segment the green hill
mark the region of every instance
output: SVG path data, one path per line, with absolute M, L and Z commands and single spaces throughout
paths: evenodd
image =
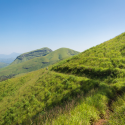
M 45 56 L 51 52 L 52 52 L 52 50 L 46 47 L 43 48 L 29 52 L 22 54 L 16 58 L 14 62 L 11 64 L 16 64 L 24 62 L 28 60 L 30 60 L 36 57 L 38 57 Z
M 125 94 L 124 90 L 125 86 L 125 76 L 123 46 L 125 45 L 125 33 L 124 33 L 112 39 L 101 44 L 91 48 L 79 54 L 72 57 L 59 62 L 51 66 L 47 69 L 42 69 L 25 74 L 20 75 L 2 82 L 0 82 L 0 124 L 3 125 L 39 125 L 37 124 L 44 125 L 91 125 L 97 123 L 100 119 L 106 121 L 108 125 L 124 125 L 125 121 L 124 111 L 125 107 Z M 47 55 L 49 60 L 52 56 Z
M 17 75 L 21 73 L 26 73 L 32 71 L 37 70 L 41 68 L 43 68 L 52 64 L 68 57 L 78 54 L 79 52 L 66 48 L 61 48 L 59 49 L 54 51 L 50 53 L 45 56 L 45 55 L 43 56 L 34 58 L 21 63 L 15 64 L 14 63 L 18 62 L 18 56 L 17 59 L 12 63 L 13 64 L 1 69 L 0 71 L 0 75 L 1 79 L 9 78 L 15 75 Z M 24 55 L 26 54 L 21 54 Z
M 72 50 L 68 48 L 62 48 L 58 49 L 51 53 L 46 56 L 47 59 L 51 61 L 53 61 L 58 60 L 58 61 L 71 56 L 79 54 L 79 52 Z

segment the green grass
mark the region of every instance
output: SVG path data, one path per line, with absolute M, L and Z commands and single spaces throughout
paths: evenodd
M 1 122 L 3 122 L 3 124 L 16 123 L 16 122 L 20 123 L 28 117 L 30 116 L 27 115 L 33 116 L 37 113 L 41 111 L 46 107 L 46 108 L 53 107 L 53 106 L 65 101 L 65 100 L 69 100 L 73 98 L 76 94 L 83 94 L 87 92 L 87 91 L 97 87 L 99 83 L 97 82 L 99 81 L 91 81 L 93 80 L 87 78 L 70 76 L 69 75 L 54 73 L 56 72 L 54 72 L 43 70 L 45 69 L 30 73 L 24 76 L 20 76 L 0 83 L 0 89 L 1 87 L 0 94 L 1 99 L 0 108 L 1 115 L 0 118 L 2 120 L 3 116 L 6 120 Z M 85 85 L 89 84 L 88 85 L 88 86 Z M 9 110 L 6 109 L 10 108 L 9 109 Z M 4 104 L 4 109 L 3 107 Z
M 73 99 L 64 105 L 62 106 L 58 106 L 54 108 L 48 112 L 43 112 L 39 113 L 39 114 L 36 118 L 36 119 L 32 121 L 35 124 L 33 125 L 40 124 L 44 124 L 51 125 L 49 124 L 58 125 L 64 125 L 62 124 L 71 125 L 79 125 L 81 124 L 90 125 L 100 119 L 100 117 L 102 117 L 104 118 L 106 113 L 108 101 L 108 99 L 106 95 L 103 93 L 102 95 L 102 90 L 104 89 L 95 89 L 97 90 L 92 89 L 86 96 L 81 95 L 75 96 L 77 97 Z M 28 124 L 28 123 L 29 122 L 25 123 Z
M 109 125 L 124 125 L 125 123 L 125 94 L 117 98 L 116 102 L 113 102 L 113 104 L 111 108 L 112 108 L 113 112 L 111 113 L 110 114 L 110 118 L 108 122 Z
M 47 125 L 91 125 L 95 123 L 100 119 L 106 119 L 107 111 L 111 114 L 108 117 L 107 124 L 116 124 L 121 125 L 125 123 L 124 111 L 125 107 L 124 100 L 125 102 L 125 96 L 124 92 L 125 86 L 125 71 L 124 64 L 125 66 L 124 51 L 125 33 L 118 36 L 95 47 L 89 49 L 77 55 L 64 60 L 57 63 L 53 65 L 48 67 L 48 71 L 46 68 L 31 72 L 27 74 L 21 74 L 11 79 L 4 81 L 0 82 L 0 125 L 36 125 L 40 124 Z M 51 53 L 45 56 L 47 61 L 49 60 L 53 61 L 57 59 L 61 59 L 63 57 L 61 55 L 56 53 Z M 61 52 L 65 53 L 64 48 Z M 56 51 L 59 53 L 60 49 Z
M 70 124 L 90 124 L 96 121 L 100 118 L 105 117 L 106 111 L 109 108 L 107 107 L 109 100 L 115 98 L 116 93 L 122 91 L 123 85 L 119 86 L 118 82 L 122 82 L 125 78 L 115 78 L 113 83 L 110 77 L 106 77 L 108 78 L 98 80 L 85 77 L 80 77 L 73 75 L 69 75 L 55 72 L 44 69 L 40 69 L 42 70 L 35 71 L 28 74 L 25 74 L 21 76 L 1 82 L 0 85 L 1 90 L 0 91 L 0 111 L 1 113 L 0 118 L 1 124 L 7 125 L 12 124 L 21 123 L 26 125 L 31 123 L 31 120 L 34 124 L 36 123 L 47 124 L 51 124 L 51 122 L 54 124 L 65 124 L 63 123 Z M 68 111 L 64 109 L 64 114 L 59 113 L 51 118 L 49 115 L 45 116 L 41 115 L 41 113 L 49 111 L 54 107 L 63 105 L 67 106 L 65 104 L 66 101 L 69 105 L 71 101 L 74 101 L 76 105 L 69 109 Z M 79 94 L 80 98 L 78 100 L 77 98 Z M 59 110 L 63 110 L 60 107 Z M 44 117 L 42 119 L 38 117 Z M 67 116 L 69 118 L 66 120 Z

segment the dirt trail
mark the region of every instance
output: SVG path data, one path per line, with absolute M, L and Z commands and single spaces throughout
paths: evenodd
M 111 111 L 107 110 L 106 112 L 106 116 L 104 120 L 103 118 L 98 121 L 92 125 L 105 125 L 107 123 L 109 116 L 109 112 Z
M 105 119 L 100 119 L 99 121 L 94 124 L 95 125 L 103 125 L 108 121 Z

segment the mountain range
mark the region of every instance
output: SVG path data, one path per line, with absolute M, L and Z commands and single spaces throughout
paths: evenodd
M 0 79 L 4 79 L 9 78 L 13 76 L 18 75 L 22 73 L 25 73 L 37 70 L 41 68 L 43 68 L 55 63 L 56 63 L 56 62 L 69 57 L 75 55 L 79 53 L 79 52 L 66 48 L 61 48 L 54 51 L 53 51 L 50 49 L 46 47 L 41 49 L 36 50 L 26 53 L 20 55 L 16 58 L 14 62 L 13 62 L 8 66 L 1 69 L 0 70 Z
M 14 52 L 8 55 L 2 54 L 0 54 L 0 58 L 5 59 L 11 58 L 15 58 L 20 55 L 20 53 L 16 53 Z
M 16 57 L 20 55 L 20 53 L 13 53 L 9 55 L 1 54 L 0 55 L 0 68 L 5 67 L 12 63 L 16 58 Z

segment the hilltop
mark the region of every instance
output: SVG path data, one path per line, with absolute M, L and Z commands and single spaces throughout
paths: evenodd
M 125 85 L 124 81 L 125 79 L 125 73 L 124 64 L 125 66 L 124 50 L 123 46 L 125 45 L 125 33 L 124 33 L 112 39 L 101 44 L 91 48 L 79 54 L 61 61 L 48 67 L 48 70 L 45 68 L 25 74 L 20 75 L 2 82 L 0 82 L 0 120 L 0 124 L 5 125 L 14 125 L 19 124 L 24 125 L 28 125 L 32 124 L 37 125 L 37 124 L 60 125 L 66 124 L 67 125 L 91 125 L 96 123 L 99 119 L 103 119 L 110 125 L 118 125 L 116 124 L 124 125 L 125 121 L 124 111 L 125 107 L 125 95 L 124 91 Z M 51 56 L 47 55 L 48 59 L 52 59 Z
M 60 48 L 51 53 L 46 56 L 47 59 L 52 62 L 58 61 L 66 58 L 71 56 L 79 54 L 79 52 L 77 51 L 71 50 L 73 49 L 65 48 Z
M 9 78 L 13 76 L 17 75 L 21 73 L 26 73 L 32 71 L 39 70 L 37 69 L 43 68 L 50 65 L 54 64 L 54 63 L 66 58 L 67 58 L 74 55 L 78 54 L 79 52 L 66 48 L 61 48 L 51 52 L 48 54 L 47 55 L 48 51 L 46 52 L 45 48 L 41 50 L 40 49 L 40 53 L 42 50 L 43 56 L 39 57 L 35 57 L 32 59 L 25 61 L 23 60 L 26 59 L 25 56 L 24 57 L 22 60 L 22 64 L 20 60 L 19 62 L 19 57 L 22 57 L 22 55 L 27 55 L 27 54 L 22 54 L 21 56 L 17 57 L 17 59 L 10 65 L 6 67 L 1 69 L 0 71 L 0 75 L 1 79 L 5 79 L 5 75 L 7 79 L 8 78 Z M 39 52 L 37 51 L 33 51 L 33 55 L 38 54 L 35 52 Z M 32 52 L 27 53 L 30 55 L 31 55 Z M 27 56 L 28 59 L 32 56 Z M 41 55 L 37 55 L 35 56 L 39 56 Z M 43 52 L 44 50 L 44 54 Z
M 24 62 L 28 60 L 30 60 L 36 57 L 38 57 L 45 56 L 51 52 L 52 52 L 52 50 L 46 47 L 43 48 L 29 52 L 22 54 L 15 59 L 15 61 L 11 64 L 18 64 Z

